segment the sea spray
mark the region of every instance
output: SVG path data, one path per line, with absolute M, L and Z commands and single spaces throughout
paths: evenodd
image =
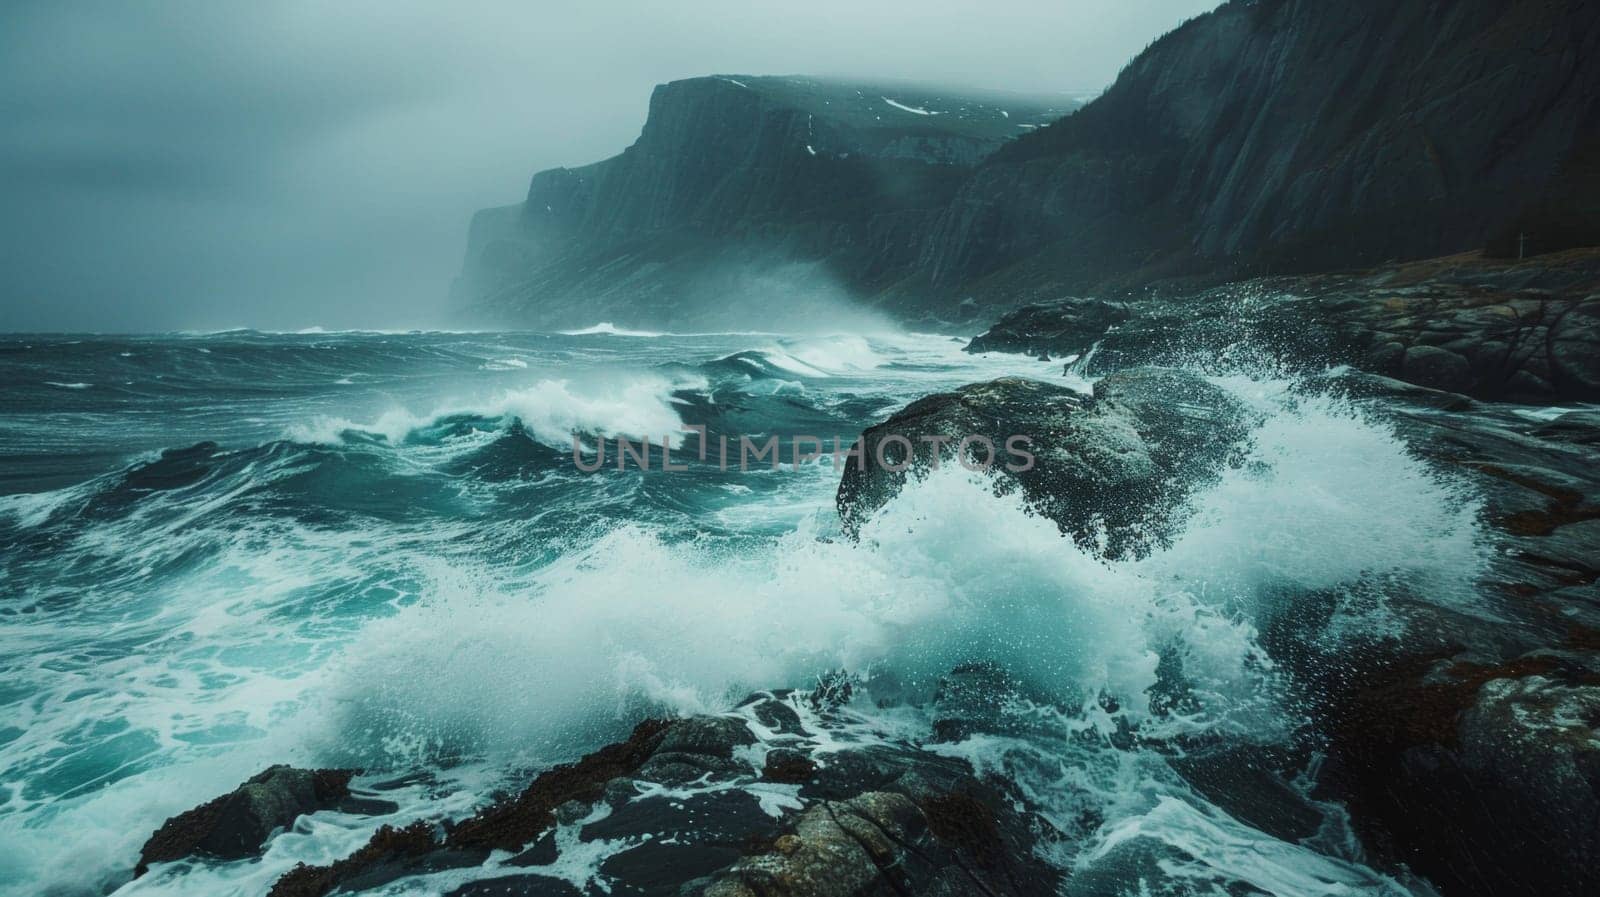
M 719 707 L 749 688 L 803 684 L 820 669 L 845 668 L 867 675 L 890 673 L 925 694 L 955 665 L 978 662 L 1000 663 L 1070 708 L 1086 708 L 1110 694 L 1131 718 L 1148 717 L 1147 698 L 1162 651 L 1176 652 L 1204 719 L 1254 718 L 1273 683 L 1272 663 L 1254 640 L 1260 619 L 1295 610 L 1262 602 L 1379 577 L 1431 589 L 1466 590 L 1483 562 L 1473 501 L 1410 454 L 1392 431 L 1334 400 L 1289 401 L 1256 429 L 1247 461 L 1194 499 L 1195 515 L 1175 544 L 1140 561 L 1107 562 L 1062 539 L 1052 522 L 1032 514 L 1017 495 L 997 496 L 984 476 L 948 466 L 910 485 L 863 528 L 859 543 L 820 539 L 805 527 L 756 552 L 665 539 L 644 527 L 624 526 L 536 574 L 526 593 L 437 594 L 393 619 L 372 624 L 348 651 L 349 708 L 418 725 L 457 750 L 572 750 L 571 733 L 620 728 L 619 710 L 652 706 L 685 714 Z M 437 672 L 423 680 L 406 680 L 399 671 L 410 663 Z
M 654 374 L 640 374 L 622 378 L 597 378 L 591 382 L 578 384 L 566 379 L 549 379 L 480 400 L 461 399 L 437 407 L 422 415 L 400 407 L 385 412 L 370 422 L 361 423 L 341 418 L 322 417 L 310 423 L 293 425 L 285 435 L 291 440 L 310 443 L 341 444 L 350 435 L 370 434 L 397 445 L 450 419 L 478 419 L 487 423 L 516 421 L 528 433 L 548 446 L 565 448 L 575 433 L 614 436 L 650 436 L 678 441 L 683 427 L 672 398 L 677 391 L 704 389 L 707 383 L 701 378 L 670 378 Z
M 688 414 L 683 396 L 772 431 L 807 432 L 819 421 L 859 431 L 911 397 L 1009 373 L 1059 379 L 1059 367 L 1026 359 L 964 356 L 949 339 L 900 336 L 867 341 L 881 361 L 810 358 L 827 377 L 782 376 L 802 389 L 761 390 L 762 377 L 717 362 L 752 349 L 749 339 L 332 335 L 292 338 L 233 335 L 143 344 L 118 366 L 163 365 L 180 373 L 119 397 L 152 410 L 142 417 L 53 416 L 61 401 L 98 402 L 97 390 L 17 393 L 40 406 L 40 444 L 128 446 L 103 472 L 0 504 L 4 568 L 20 609 L 0 622 L 6 681 L 21 697 L 9 706 L 24 733 L 0 742 L 0 766 L 14 772 L 0 807 L 0 849 L 32 861 L 3 871 L 3 888 L 94 891 L 128 873 L 137 843 L 166 816 L 223 792 L 270 762 L 360 764 L 374 781 L 398 779 L 399 813 L 377 820 L 323 813 L 273 840 L 261 862 L 187 867 L 145 877 L 130 892 L 248 894 L 296 862 L 323 862 L 348 852 L 382 821 L 458 818 L 495 788 L 516 788 L 533 768 L 609 741 L 639 715 L 723 709 L 750 689 L 811 685 L 822 670 L 848 670 L 866 684 L 850 707 L 865 731 L 915 741 L 930 733 L 929 699 L 953 666 L 988 662 L 1027 682 L 1028 739 L 979 732 L 939 748 L 1006 774 L 1070 837 L 1054 858 L 1121 893 L 1130 857 L 1195 884 L 1247 881 L 1281 894 L 1388 886 L 1351 856 L 1318 847 L 1330 867 L 1265 833 L 1223 825 L 1238 850 L 1193 856 L 1182 846 L 1221 812 L 1187 787 L 1167 761 L 1193 743 L 1276 744 L 1300 725 L 1280 668 L 1261 646 L 1264 628 L 1288 616 L 1334 640 L 1374 632 L 1303 612 L 1302 601 L 1343 593 L 1348 612 L 1379 620 L 1391 596 L 1423 592 L 1464 608 L 1483 555 L 1474 497 L 1415 457 L 1382 420 L 1276 379 L 1219 379 L 1263 413 L 1247 461 L 1192 498 L 1192 517 L 1170 546 L 1139 561 L 1108 562 L 1081 551 L 1015 498 L 997 498 L 986 479 L 953 466 L 908 487 L 850 543 L 839 538 L 832 500 L 839 473 L 824 459 L 791 473 L 565 476 L 527 437 L 536 426 L 655 430 Z M 284 397 L 237 410 L 265 382 Z M 485 363 L 526 358 L 528 369 L 482 371 Z M 62 378 L 106 382 L 87 362 Z M 190 451 L 215 434 L 223 445 Z

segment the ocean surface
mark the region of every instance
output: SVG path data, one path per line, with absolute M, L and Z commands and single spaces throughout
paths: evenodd
M 1281 839 L 1217 808 L 1173 771 L 1183 743 L 1285 743 L 1302 724 L 1259 635 L 1303 594 L 1349 590 L 1322 636 L 1331 640 L 1384 633 L 1384 588 L 1424 586 L 1438 601 L 1467 600 L 1484 555 L 1475 496 L 1415 458 L 1384 424 L 1288 378 L 1234 373 L 1214 378 L 1262 414 L 1247 463 L 1197 495 L 1188 527 L 1172 545 L 1142 560 L 1104 562 L 971 472 L 949 467 L 909 486 L 851 541 L 839 537 L 834 459 L 824 458 L 742 471 L 698 460 L 685 423 L 730 437 L 805 434 L 845 442 L 920 395 L 1009 374 L 1089 388 L 1055 362 L 962 353 L 964 341 L 937 335 L 640 334 L 601 326 L 573 334 L 347 333 L 0 337 L 0 893 L 260 895 L 289 867 L 344 857 L 383 823 L 465 816 L 497 789 L 519 788 L 532 772 L 613 740 L 648 714 L 725 710 L 750 690 L 810 686 L 825 672 L 847 669 L 867 683 L 849 711 L 882 737 L 919 740 L 928 734 L 922 699 L 950 668 L 980 660 L 1004 665 L 1048 692 L 1013 732 L 934 747 L 1011 777 L 1051 820 L 1080 835 L 1049 858 L 1072 871 L 1073 894 L 1426 894 L 1365 866 L 1341 807 L 1318 803 L 1315 835 Z M 165 818 L 223 793 L 271 763 L 364 768 L 359 784 L 400 806 L 379 818 L 323 811 L 276 838 L 259 861 L 169 863 L 129 882 L 140 845 Z M 686 471 L 579 471 L 572 461 L 572 434 L 671 437 Z M 1158 662 L 1178 651 L 1197 695 L 1182 712 L 1151 712 Z M 381 893 L 433 893 L 431 883 L 399 881 Z M 591 868 L 566 870 L 572 881 L 604 889 Z

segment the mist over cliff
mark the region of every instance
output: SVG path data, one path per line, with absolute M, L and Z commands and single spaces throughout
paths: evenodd
M 1205 282 L 1252 274 L 1333 270 L 1484 248 L 1497 254 L 1537 253 L 1600 241 L 1600 104 L 1599 14 L 1590 4 L 1359 0 L 1340 4 L 1285 0 L 1235 0 L 1172 31 L 1133 60 L 1107 92 L 1074 113 L 1067 103 L 787 78 L 705 77 L 659 86 L 640 140 L 616 158 L 584 168 L 540 172 L 523 203 L 478 214 L 454 300 L 477 320 L 516 324 L 575 324 L 602 318 L 660 325 L 757 318 L 779 303 L 745 288 L 746 278 L 782 271 L 791 298 L 814 286 L 912 321 L 965 321 L 1029 301 L 1179 278 Z
M 1211 0 L 968 0 L 930 5 L 909 0 L 817 0 L 784 4 L 697 0 L 666 4 L 636 0 L 564 5 L 508 0 L 443 5 L 419 0 L 286 1 L 267 4 L 12 0 L 0 6 L 0 233 L 0 330 L 97 332 L 235 328 L 398 328 L 456 326 L 446 294 L 461 265 L 468 221 L 476 209 L 520 200 L 533 170 L 588 163 L 614 154 L 638 135 L 653 85 L 709 72 L 803 72 L 867 80 L 904 79 L 1033 91 L 1100 90 L 1150 38 L 1210 6 Z
M 497 322 L 579 325 L 612 316 L 637 324 L 736 328 L 801 326 L 867 290 L 887 289 L 915 263 L 922 244 L 976 165 L 1016 135 L 1044 127 L 1078 106 L 1073 98 L 845 82 L 811 78 L 720 75 L 674 82 L 655 88 L 643 133 L 622 155 L 582 168 L 548 170 L 535 175 L 524 203 L 480 212 L 472 223 L 466 267 L 456 286 L 457 298 Z

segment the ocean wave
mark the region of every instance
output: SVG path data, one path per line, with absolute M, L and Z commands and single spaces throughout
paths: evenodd
M 526 369 L 528 365 L 527 361 L 521 358 L 515 357 L 508 357 L 493 360 L 484 364 L 483 367 L 488 370 L 517 370 Z
M 466 418 L 510 424 L 513 420 L 540 442 L 559 449 L 570 449 L 574 435 L 643 438 L 681 443 L 684 422 L 678 413 L 675 394 L 681 391 L 706 388 L 705 380 L 644 375 L 620 379 L 605 379 L 582 383 L 566 379 L 544 379 L 529 387 L 504 391 L 482 401 L 464 400 L 444 404 L 424 414 L 396 407 L 367 422 L 324 416 L 290 427 L 285 437 L 298 442 L 336 445 L 344 442 L 353 434 L 378 437 L 395 446 L 437 427 L 442 422 Z
M 493 757 L 499 765 L 548 762 L 614 738 L 644 714 L 716 712 L 751 689 L 808 685 L 823 670 L 850 670 L 865 688 L 853 711 L 888 732 L 922 717 L 879 708 L 926 702 L 951 669 L 993 665 L 1025 686 L 995 709 L 1027 720 L 1028 737 L 981 734 L 935 748 L 1011 779 L 1061 832 L 1077 833 L 1052 847 L 1052 858 L 1088 882 L 1148 863 L 1203 892 L 1242 883 L 1277 894 L 1407 893 L 1407 888 L 1330 845 L 1285 841 L 1246 825 L 1194 793 L 1167 758 L 1206 742 L 1287 745 L 1301 721 L 1259 633 L 1288 614 L 1318 628 L 1333 650 L 1342 639 L 1394 637 L 1382 628 L 1340 626 L 1340 613 L 1381 614 L 1389 595 L 1417 593 L 1460 602 L 1486 556 L 1474 494 L 1413 456 L 1390 428 L 1337 401 L 1297 396 L 1283 383 L 1250 386 L 1258 407 L 1269 407 L 1246 462 L 1197 497 L 1195 512 L 1177 541 L 1143 559 L 1109 562 L 1063 538 L 1055 526 L 978 474 L 949 466 L 909 484 L 864 526 L 859 543 L 834 538 L 825 512 L 756 551 L 670 538 L 644 524 L 621 525 L 537 572 L 517 589 L 488 588 L 468 572 L 393 617 L 365 626 L 330 670 L 316 716 L 320 755 L 378 768 L 437 764 L 451 757 Z M 1330 593 L 1345 606 L 1326 620 L 1303 602 L 1322 602 Z M 1319 837 L 1338 841 L 1342 816 L 1332 807 Z
M 886 360 L 864 337 L 839 337 L 788 340 L 772 346 L 735 353 L 716 360 L 723 364 L 738 363 L 760 376 L 797 376 L 808 379 L 818 379 L 864 373 L 883 366 Z
M 653 338 L 668 335 L 659 332 L 636 330 L 631 330 L 620 328 L 609 322 L 601 322 L 586 328 L 561 332 L 562 335 L 569 336 L 603 335 L 624 337 L 647 338 Z
M 1279 380 L 1217 379 L 1261 413 L 1246 462 L 1194 496 L 1187 526 L 1167 547 L 1139 560 L 1108 562 L 1062 538 L 1055 526 L 980 476 L 952 466 L 911 484 L 864 526 L 859 543 L 838 538 L 831 467 L 744 478 L 553 477 L 575 432 L 670 437 L 683 425 L 682 390 L 734 422 L 812 427 L 821 407 L 848 404 L 845 421 L 874 416 L 927 386 L 1017 371 L 1058 377 L 1059 365 L 966 356 L 949 339 L 783 340 L 696 366 L 692 359 L 640 375 L 568 378 L 372 416 L 310 418 L 263 445 L 198 445 L 144 457 L 114 473 L 56 492 L 0 499 L 6 567 L 33 610 L 7 619 L 7 679 L 31 690 L 0 760 L 28 784 L 0 806 L 0 850 L 29 864 L 0 872 L 0 886 L 36 892 L 65 883 L 92 892 L 121 877 L 158 820 L 225 791 L 270 762 L 341 763 L 420 777 L 397 816 L 374 820 L 320 813 L 275 838 L 260 861 L 198 864 L 140 879 L 140 892 L 257 893 L 295 862 L 321 862 L 353 851 L 379 822 L 462 816 L 489 786 L 450 775 L 498 775 L 567 758 L 609 740 L 644 714 L 720 710 L 749 689 L 809 685 L 821 671 L 846 669 L 862 678 L 864 699 L 851 707 L 873 724 L 898 726 L 956 665 L 995 664 L 1028 683 L 1029 700 L 1002 708 L 1036 721 L 1034 740 L 979 735 L 938 748 L 1010 776 L 1063 832 L 1092 828 L 1052 856 L 1091 883 L 1102 869 L 1149 860 L 1203 893 L 1221 880 L 1287 895 L 1391 890 L 1384 878 L 1315 846 L 1281 841 L 1220 814 L 1173 774 L 1166 755 L 1204 739 L 1276 743 L 1299 723 L 1261 635 L 1282 620 L 1303 618 L 1329 643 L 1399 635 L 1385 608 L 1391 596 L 1418 591 L 1466 613 L 1485 558 L 1476 497 L 1417 458 L 1385 423 Z M 764 352 L 778 352 L 824 377 L 787 372 Z M 521 347 L 462 353 L 467 369 Z M 766 388 L 722 376 L 760 368 Z M 694 526 L 676 526 L 661 508 L 687 508 Z M 1182 712 L 1151 699 L 1182 689 Z M 724 405 L 697 393 L 722 378 Z M 904 380 L 886 375 L 889 364 L 918 365 Z M 1309 611 L 1331 599 L 1332 616 Z
M 743 689 L 802 683 L 819 670 L 845 668 L 926 693 L 953 667 L 974 662 L 999 662 L 1092 726 L 1105 725 L 1097 709 L 1111 695 L 1127 722 L 1181 731 L 1194 727 L 1259 738 L 1286 724 L 1272 708 L 1274 666 L 1256 642 L 1257 627 L 1294 610 L 1293 597 L 1347 587 L 1359 598 L 1400 583 L 1435 596 L 1466 595 L 1485 561 L 1474 500 L 1413 456 L 1391 431 L 1335 402 L 1286 402 L 1258 429 L 1250 461 L 1198 497 L 1193 521 L 1171 547 L 1142 560 L 1111 563 L 1078 548 L 1013 496 L 996 496 L 986 479 L 949 467 L 907 488 L 864 528 L 860 544 L 816 538 L 824 532 L 804 526 L 757 555 L 731 556 L 720 549 L 666 541 L 643 526 L 625 526 L 539 574 L 529 594 L 460 594 L 438 597 L 364 635 L 347 657 L 345 705 L 357 716 L 337 728 L 380 731 L 402 717 L 433 741 L 476 750 L 574 749 L 567 740 L 642 702 L 684 713 L 716 709 Z M 1164 654 L 1178 659 L 1196 711 L 1181 718 L 1162 718 L 1148 704 Z M 442 672 L 424 681 L 403 679 L 389 666 L 416 662 Z

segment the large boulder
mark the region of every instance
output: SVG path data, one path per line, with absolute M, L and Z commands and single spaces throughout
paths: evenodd
M 176 860 L 192 856 L 208 856 L 223 859 L 238 859 L 258 854 L 273 831 L 290 826 L 302 815 L 336 807 L 350 798 L 349 784 L 357 771 L 332 769 L 308 770 L 279 765 L 268 768 L 229 793 L 168 819 L 143 846 L 135 875 L 143 875 L 152 863 Z
M 921 399 L 864 433 L 854 448 L 863 453 L 845 466 L 836 502 L 845 530 L 852 535 L 911 478 L 944 463 L 988 468 L 1000 490 L 1019 488 L 1030 504 L 1080 543 L 1114 557 L 1141 554 L 1168 537 L 1182 518 L 1186 496 L 1241 456 L 1252 421 L 1244 406 L 1221 389 L 1192 372 L 1167 368 L 1137 368 L 1105 377 L 1089 397 L 1057 385 L 1019 378 L 1000 379 Z M 1032 456 L 1031 463 L 1006 449 L 1024 446 Z

